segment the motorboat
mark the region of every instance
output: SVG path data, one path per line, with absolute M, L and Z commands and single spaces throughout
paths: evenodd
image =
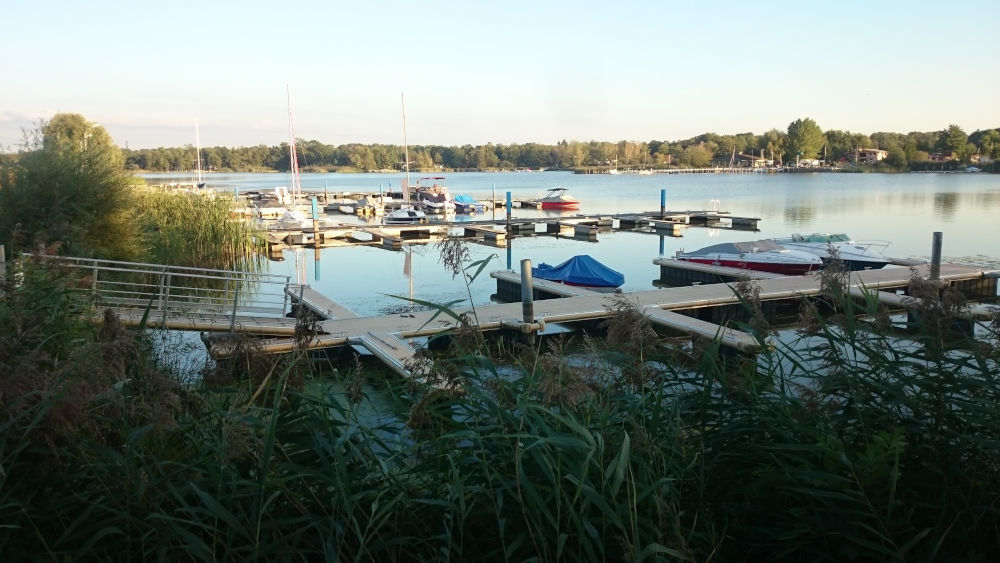
M 444 180 L 444 177 L 425 177 L 418 180 L 416 188 L 416 198 L 419 204 L 426 212 L 433 213 L 442 213 L 455 212 L 456 205 L 449 192 L 446 186 L 437 182 L 439 180 Z M 422 185 L 421 182 L 427 180 L 432 181 L 432 186 Z
M 457 194 L 454 198 L 455 209 L 456 213 L 480 213 L 484 212 L 486 208 L 485 204 L 476 200 L 471 196 L 464 194 Z
M 891 263 L 891 259 L 883 255 L 878 249 L 887 247 L 889 243 L 884 241 L 868 242 L 855 241 L 845 233 L 822 234 L 816 233 L 805 235 L 796 233 L 788 237 L 771 239 L 786 248 L 805 251 L 820 257 L 825 264 L 831 261 L 834 252 L 847 268 L 853 271 L 871 269 L 879 269 Z
M 383 218 L 383 223 L 387 225 L 420 224 L 429 222 L 424 212 L 409 205 L 404 206 L 385 214 Z
M 540 205 L 542 210 L 570 210 L 579 208 L 580 201 L 572 196 L 568 195 L 566 188 L 559 187 L 549 189 L 543 197 L 533 201 Z
M 363 216 L 380 216 L 384 215 L 385 209 L 385 204 L 383 198 L 380 196 L 365 196 L 358 200 L 355 210 L 355 214 Z
M 532 277 L 562 283 L 567 285 L 578 286 L 601 291 L 612 291 L 624 284 L 624 275 L 619 272 L 608 267 L 588 255 L 577 255 L 556 266 L 542 263 L 532 269 Z
M 731 267 L 789 275 L 800 275 L 822 268 L 823 263 L 820 257 L 810 252 L 786 248 L 772 240 L 759 240 L 757 241 L 722 243 L 713 245 L 691 252 L 678 251 L 675 258 L 679 260 L 702 264 Z

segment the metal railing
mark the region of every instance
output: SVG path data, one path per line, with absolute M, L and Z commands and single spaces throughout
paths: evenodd
M 274 274 L 186 267 L 71 257 L 38 257 L 43 263 L 81 271 L 76 288 L 91 292 L 99 306 L 124 311 L 145 313 L 150 326 L 173 319 L 198 315 L 218 317 L 229 316 L 229 331 L 235 330 L 238 317 L 272 318 L 285 317 L 291 307 L 286 290 L 292 276 Z

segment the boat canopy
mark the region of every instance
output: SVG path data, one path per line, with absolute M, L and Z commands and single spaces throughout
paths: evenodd
M 683 254 L 695 256 L 705 255 L 728 254 L 736 255 L 741 254 L 764 252 L 777 251 L 785 250 L 785 248 L 773 240 L 758 240 L 758 241 L 723 243 L 709 246 L 698 250 L 685 253 Z
M 454 201 L 461 204 L 468 205 L 474 205 L 478 203 L 474 198 L 469 195 L 465 194 L 459 194 L 454 196 Z
M 624 275 L 602 264 L 588 255 L 577 255 L 554 267 L 545 263 L 532 268 L 532 277 L 575 285 L 599 287 L 620 287 L 624 282 Z

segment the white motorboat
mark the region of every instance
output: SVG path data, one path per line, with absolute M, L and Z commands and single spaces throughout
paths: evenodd
M 543 197 L 533 201 L 538 204 L 540 204 L 542 210 L 573 210 L 579 207 L 580 201 L 572 196 L 568 195 L 566 188 L 558 187 L 549 189 Z
M 405 205 L 400 208 L 385 214 L 383 218 L 383 223 L 387 225 L 420 224 L 428 222 L 426 214 L 420 210 L 408 205 Z
M 771 240 L 760 240 L 745 242 L 721 243 L 690 252 L 678 251 L 675 257 L 678 260 L 704 264 L 769 272 L 787 275 L 800 275 L 822 268 L 822 260 L 814 254 L 800 250 L 788 249 Z
M 891 263 L 891 259 L 883 255 L 878 249 L 888 247 L 889 243 L 884 241 L 864 242 L 855 241 L 845 233 L 822 234 L 818 233 L 803 235 L 797 233 L 787 237 L 771 239 L 785 248 L 806 251 L 819 257 L 827 264 L 832 258 L 834 252 L 849 270 L 879 269 Z

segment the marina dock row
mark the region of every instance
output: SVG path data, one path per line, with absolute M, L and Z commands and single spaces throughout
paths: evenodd
M 675 237 L 682 236 L 684 229 L 692 227 L 723 228 L 737 230 L 756 231 L 759 219 L 750 217 L 737 217 L 727 212 L 711 211 L 670 211 L 604 215 L 580 215 L 551 218 L 484 219 L 464 221 L 449 221 L 438 219 L 424 224 L 398 225 L 331 223 L 323 218 L 290 229 L 272 223 L 267 230 L 269 254 L 274 255 L 289 247 L 321 248 L 357 245 L 372 245 L 391 250 L 401 250 L 405 244 L 434 242 L 447 236 L 458 237 L 493 246 L 504 247 L 509 239 L 516 236 L 547 235 L 597 241 L 599 233 L 616 230 L 646 232 Z

